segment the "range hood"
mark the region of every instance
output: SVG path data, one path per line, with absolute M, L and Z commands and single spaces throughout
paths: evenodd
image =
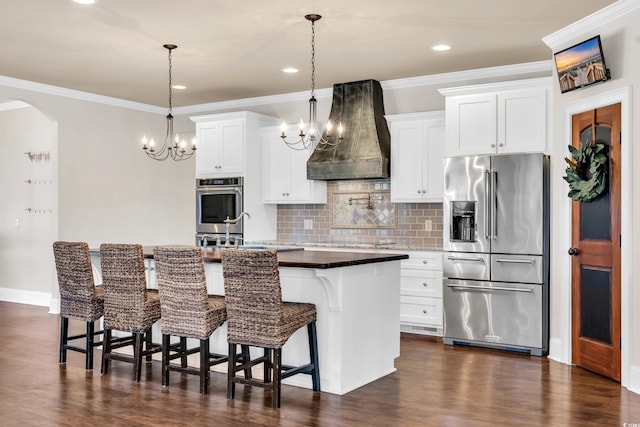
M 314 180 L 339 180 L 381 178 L 390 178 L 390 135 L 384 115 L 383 93 L 380 83 L 375 80 L 365 80 L 333 85 L 333 99 L 329 119 L 336 125 L 341 122 L 345 128 L 344 139 L 335 149 L 327 150 L 315 150 L 307 161 L 307 178 Z

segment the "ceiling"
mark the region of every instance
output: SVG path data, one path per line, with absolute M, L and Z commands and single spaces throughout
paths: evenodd
M 173 107 L 310 90 L 311 70 L 311 24 L 303 18 L 305 14 L 316 13 L 324 17 L 316 23 L 316 89 L 327 88 L 337 83 L 366 79 L 389 80 L 552 59 L 551 53 L 542 38 L 614 2 L 610 0 L 527 1 L 523 0 L 295 0 L 180 0 L 97 0 L 95 5 L 80 5 L 68 0 L 3 1 L 0 19 L 0 75 L 160 106 L 168 106 L 168 53 L 162 44 L 171 43 L 179 46 L 173 53 L 173 83 L 187 85 L 187 90 L 173 91 Z M 429 48 L 442 42 L 453 46 L 449 52 L 435 52 Z M 298 74 L 286 74 L 281 71 L 286 66 L 299 68 Z

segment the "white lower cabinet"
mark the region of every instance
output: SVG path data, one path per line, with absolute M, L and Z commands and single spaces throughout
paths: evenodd
M 413 251 L 409 253 L 409 259 L 403 260 L 401 264 L 401 280 L 400 315 L 401 331 L 411 333 L 442 336 L 443 332 L 442 274 L 442 251 Z

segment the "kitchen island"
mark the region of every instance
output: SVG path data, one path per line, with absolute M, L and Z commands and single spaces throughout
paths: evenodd
M 409 257 L 405 254 L 319 251 L 309 250 L 278 251 L 278 257 L 283 300 L 288 301 L 313 303 L 317 309 L 317 324 L 319 359 L 322 391 L 342 395 L 395 371 L 394 362 L 400 352 L 400 261 Z M 309 357 L 306 329 L 302 328 L 293 335 L 283 348 L 283 363 L 293 365 L 308 363 Z M 212 248 L 205 251 L 205 266 L 209 293 L 223 295 L 224 291 L 220 249 Z M 226 327 L 225 323 L 213 333 L 211 340 L 212 351 L 227 354 Z M 149 287 L 155 287 L 152 247 L 144 247 L 147 266 Z M 297 375 L 286 379 L 282 383 L 311 388 L 311 379 L 306 375 Z M 99 251 L 92 251 L 93 265 L 99 269 Z M 261 355 L 261 349 L 252 349 L 252 356 Z M 159 328 L 155 326 L 154 335 L 160 336 Z

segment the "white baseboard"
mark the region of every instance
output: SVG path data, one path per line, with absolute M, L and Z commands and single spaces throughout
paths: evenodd
M 561 343 L 560 339 L 556 338 L 551 338 L 549 341 L 549 351 L 548 358 L 558 362 L 566 364 L 567 362 L 562 359 L 562 352 Z
M 0 287 L 0 301 L 3 301 L 17 303 L 47 307 L 51 307 L 52 297 L 50 293 L 31 291 L 23 290 L 19 289 L 5 288 Z
M 627 389 L 637 394 L 640 394 L 640 366 L 634 366 L 632 365 L 629 370 L 629 379 Z

